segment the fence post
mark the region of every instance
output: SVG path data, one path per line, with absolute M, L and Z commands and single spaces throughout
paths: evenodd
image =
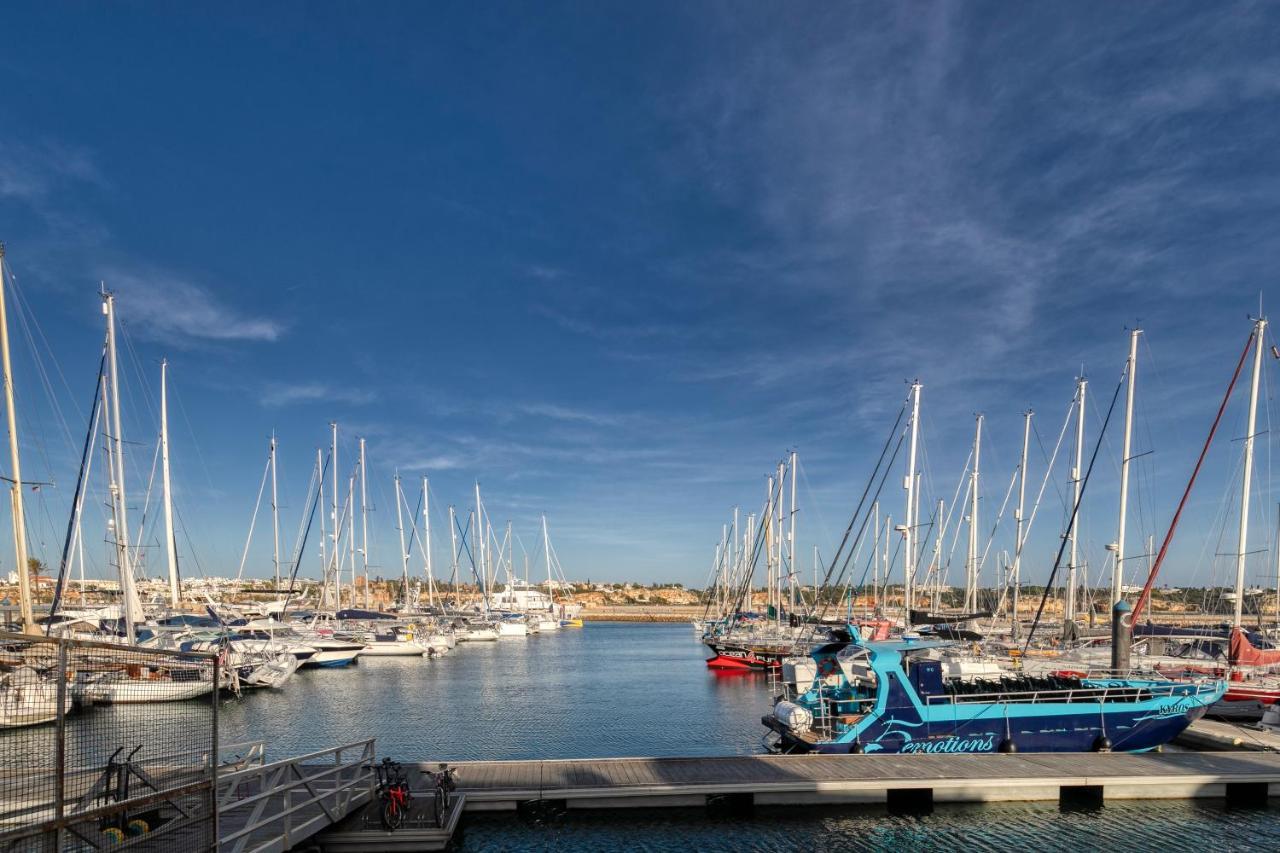
M 212 724 L 210 804 L 212 819 L 213 836 L 211 840 L 210 850 L 216 853 L 220 847 L 220 825 L 218 779 L 218 772 L 220 763 L 218 710 L 220 693 L 221 673 L 221 665 L 220 658 L 215 658 L 213 664 L 213 688 L 211 692 Z
M 57 660 L 58 672 L 56 698 L 57 705 L 55 743 L 55 819 L 58 823 L 55 833 L 55 850 L 62 850 L 63 831 L 61 823 L 64 816 L 65 778 L 66 703 L 68 670 L 67 645 L 63 639 L 57 639 Z

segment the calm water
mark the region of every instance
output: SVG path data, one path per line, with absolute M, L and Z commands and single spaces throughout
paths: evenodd
M 1054 804 L 1019 804 L 939 807 L 927 817 L 896 817 L 876 808 L 806 808 L 793 812 L 781 808 L 759 809 L 753 816 L 709 817 L 698 810 L 590 813 L 578 812 L 540 826 L 515 817 L 468 815 L 458 849 L 467 853 L 556 850 L 595 851 L 699 851 L 735 853 L 758 851 L 1038 851 L 1167 851 L 1202 850 L 1223 851 L 1275 850 L 1280 846 L 1279 809 L 1226 810 L 1221 804 L 1200 802 L 1120 803 L 1089 811 L 1063 812 Z
M 687 624 L 588 623 L 587 627 L 487 643 L 463 643 L 441 659 L 363 658 L 357 666 L 333 670 L 300 670 L 282 691 L 255 691 L 220 705 L 222 742 L 265 739 L 271 756 L 281 757 L 375 736 L 378 752 L 404 760 L 530 758 L 740 754 L 758 751 L 764 730 L 759 721 L 771 703 L 765 678 L 748 674 L 717 675 L 704 667 L 705 650 Z

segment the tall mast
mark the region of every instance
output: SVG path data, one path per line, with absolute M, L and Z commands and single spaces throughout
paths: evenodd
M 449 524 L 451 544 L 451 583 L 453 587 L 455 609 L 458 602 L 458 551 L 456 531 L 456 515 L 454 505 L 449 505 L 448 509 L 449 513 Z
M 273 561 L 275 584 L 278 593 L 281 579 L 280 566 L 280 539 L 279 526 L 276 455 L 277 444 L 275 434 L 273 430 L 270 443 L 271 482 L 272 490 L 271 496 L 272 504 L 273 532 Z
M 480 573 L 481 591 L 483 599 L 485 616 L 488 614 L 488 573 L 485 558 L 487 543 L 485 533 L 482 513 L 479 482 L 475 481 L 475 495 L 476 511 L 473 538 L 473 552 L 478 548 L 478 554 Z
M 1130 347 L 1126 370 L 1126 408 L 1121 461 L 1118 530 L 1114 555 L 1111 602 L 1113 605 L 1122 598 L 1123 562 L 1125 554 L 1127 503 L 1129 487 L 1129 474 L 1131 451 L 1131 440 L 1135 394 L 1136 360 L 1140 329 L 1133 329 L 1130 334 Z
M 1267 321 L 1264 317 L 1255 320 L 1254 339 L 1254 352 L 1247 428 L 1244 445 L 1241 504 L 1238 533 L 1238 549 L 1236 557 L 1236 575 L 1233 626 L 1240 627 L 1242 623 L 1249 514 L 1253 465 L 1254 442 L 1256 430 L 1256 415 L 1262 359 L 1263 335 Z
M 348 556 L 350 560 L 350 603 L 353 608 L 358 605 L 356 594 L 356 545 L 354 521 L 355 517 L 354 506 L 355 502 L 356 473 L 354 469 L 349 478 L 346 513 L 348 522 Z
M 429 479 L 424 475 L 422 480 L 423 496 L 423 509 L 425 544 L 425 560 L 428 585 L 429 607 L 435 608 L 435 594 L 432 558 L 431 528 L 429 507 L 430 503 Z
M 25 525 L 25 519 L 13 383 L 5 299 L 7 277 L 4 268 L 4 246 L 0 243 L 0 354 L 2 358 L 4 391 L 7 416 L 12 484 L 10 490 L 16 566 L 19 583 L 20 608 L 23 631 L 29 634 L 37 633 L 33 616 Z
M 774 597 L 774 576 L 775 572 L 774 561 L 774 477 L 769 475 L 766 482 L 766 503 L 764 511 L 766 570 L 766 618 L 769 618 L 769 610 L 773 609 L 776 616 Z
M 107 293 L 104 297 L 104 311 L 107 317 L 107 337 L 112 414 L 112 445 L 113 449 L 111 490 L 113 498 L 115 528 L 114 535 L 117 550 L 123 603 L 122 612 L 127 641 L 131 646 L 136 640 L 134 625 L 142 616 L 138 611 L 138 603 L 129 550 L 129 528 L 127 516 L 127 500 L 124 477 L 123 446 L 119 397 L 114 310 L 114 295 Z
M 325 514 L 322 510 L 319 514 L 321 525 L 318 543 L 318 550 L 321 566 L 321 576 L 322 580 L 321 595 L 322 600 L 327 602 L 330 592 L 328 562 L 327 563 L 326 548 Z M 324 503 L 324 492 L 322 450 L 317 446 L 316 474 L 318 482 L 318 502 L 322 507 Z
M 400 550 L 400 555 L 402 566 L 402 599 L 404 608 L 408 606 L 408 557 L 405 542 L 403 523 L 403 516 L 401 504 L 403 500 L 400 477 L 397 470 L 394 477 L 397 515 L 397 528 L 399 536 Z
M 359 438 L 360 497 L 362 530 L 361 543 L 362 567 L 364 586 L 364 604 L 366 609 L 371 608 L 371 595 L 368 570 L 369 562 L 368 550 L 367 495 L 367 480 L 365 446 L 365 438 Z
M 790 529 L 788 535 L 788 583 L 791 610 L 794 611 L 796 606 L 796 586 L 797 570 L 796 547 L 796 517 L 798 513 L 796 504 L 797 492 L 797 453 L 793 450 L 791 454 L 790 466 L 791 470 L 790 519 Z
M 544 550 L 547 573 L 548 594 L 552 595 L 553 585 L 552 565 L 549 542 L 549 536 L 546 516 L 544 512 L 541 518 L 544 543 Z
M 165 529 L 165 542 L 171 607 L 177 609 L 180 604 L 181 593 L 178 572 L 176 546 L 173 523 L 167 408 L 167 360 L 162 360 L 161 365 L 160 411 L 161 419 L 161 450 L 162 480 L 164 495 L 163 510 Z
M 873 504 L 873 533 L 872 564 L 873 568 L 872 577 L 872 593 L 871 604 L 873 613 L 879 610 L 880 576 L 880 541 L 881 529 L 878 499 Z
M 935 525 L 937 530 L 934 540 L 934 550 L 932 568 L 934 576 L 933 592 L 931 602 L 931 609 L 936 613 L 940 608 L 942 576 L 941 548 L 946 531 L 944 525 L 944 500 L 939 498 Z
M 970 508 L 968 546 L 966 565 L 966 579 L 965 612 L 970 613 L 976 612 L 978 595 L 978 558 L 979 498 L 981 438 L 984 417 L 981 413 L 976 418 L 976 426 L 973 453 L 973 467 L 970 477 Z
M 1075 452 L 1075 459 L 1071 474 L 1073 487 L 1072 514 L 1068 533 L 1070 544 L 1063 622 L 1064 639 L 1068 639 L 1073 631 L 1072 624 L 1076 617 L 1076 594 L 1077 590 L 1079 506 L 1083 483 L 1084 429 L 1088 380 L 1082 376 L 1077 379 L 1077 414 Z
M 332 548 L 331 559 L 335 584 L 335 599 L 337 608 L 341 608 L 341 576 L 339 568 L 339 552 L 338 542 L 340 535 L 340 524 L 338 514 L 338 461 L 337 428 L 336 422 L 330 422 L 331 437 L 332 492 L 331 496 Z
M 911 610 L 914 588 L 916 527 L 918 523 L 916 516 L 916 479 L 918 428 L 921 388 L 921 383 L 917 380 L 911 386 L 912 403 L 907 476 L 904 482 L 906 494 L 906 518 L 903 531 L 904 541 L 904 625 L 908 630 L 911 626 Z
M 1018 503 L 1015 513 L 1015 546 L 1012 569 L 1012 593 L 1011 600 L 1012 606 L 1010 619 L 1012 638 L 1017 639 L 1019 635 L 1019 619 L 1018 615 L 1021 577 L 1021 558 L 1024 545 L 1024 519 L 1026 484 L 1026 475 L 1028 459 L 1029 440 L 1033 411 L 1029 409 L 1024 414 L 1024 433 L 1018 473 L 1019 484 Z

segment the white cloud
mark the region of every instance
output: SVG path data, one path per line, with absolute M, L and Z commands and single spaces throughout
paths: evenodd
M 106 273 L 105 286 L 118 294 L 118 309 L 135 333 L 172 344 L 185 345 L 194 341 L 276 341 L 285 331 L 284 324 L 271 319 L 246 315 L 224 304 L 208 289 L 174 274 L 158 270 L 134 271 L 113 270 Z
M 353 405 L 368 404 L 376 399 L 376 395 L 373 391 L 366 389 L 335 387 L 317 382 L 306 382 L 291 384 L 274 384 L 265 389 L 259 398 L 262 405 L 269 407 L 280 407 L 297 404 L 318 403 L 337 403 Z

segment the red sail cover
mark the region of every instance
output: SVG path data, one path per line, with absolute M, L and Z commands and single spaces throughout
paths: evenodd
M 1231 632 L 1229 651 L 1229 658 L 1231 665 L 1259 666 L 1280 665 L 1280 649 L 1262 650 L 1255 648 L 1240 627 L 1234 627 Z

